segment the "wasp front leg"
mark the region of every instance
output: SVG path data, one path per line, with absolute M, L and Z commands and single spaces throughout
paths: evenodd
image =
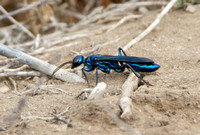
M 88 79 L 86 74 L 85 71 L 89 72 L 90 71 L 94 70 L 95 69 L 84 67 L 82 68 L 82 72 L 87 82 L 88 86 L 89 87 L 90 87 Z

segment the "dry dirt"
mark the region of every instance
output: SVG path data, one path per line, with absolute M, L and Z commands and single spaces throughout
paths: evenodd
M 172 10 L 163 18 L 158 27 L 143 40 L 132 47 L 126 52 L 128 55 L 146 57 L 152 59 L 162 67 L 154 73 L 147 75 L 143 78 L 153 84 L 151 88 L 143 84 L 133 93 L 132 98 L 133 104 L 135 108 L 134 115 L 132 120 L 125 120 L 126 123 L 139 130 L 141 134 L 148 135 L 196 135 L 200 134 L 200 47 L 200 5 L 195 5 L 196 10 L 193 14 L 182 10 Z M 57 134 L 61 135 L 82 134 L 88 135 L 99 134 L 129 134 L 125 131 L 121 130 L 96 101 L 88 100 L 82 100 L 74 98 L 85 88 L 87 88 L 87 83 L 65 83 L 54 79 L 50 82 L 54 87 L 63 89 L 66 93 L 57 92 L 57 93 L 43 91 L 34 96 L 27 96 L 25 105 L 22 110 L 21 115 L 25 117 L 31 116 L 46 117 L 50 117 L 52 112 L 57 114 L 69 107 L 71 108 L 61 117 L 68 121 L 70 125 L 64 124 L 63 122 L 52 120 L 48 121 L 40 120 L 17 120 L 13 122 L 12 126 L 5 131 L 1 131 L 0 134 L 44 134 L 53 135 Z M 124 37 L 117 42 L 101 48 L 93 53 L 106 54 L 112 55 L 116 53 L 118 48 L 123 46 L 140 33 L 153 21 L 160 10 L 155 10 L 150 12 L 140 19 L 127 22 L 114 30 L 106 33 L 101 30 L 101 26 L 84 28 L 96 33 L 96 35 L 79 39 L 81 43 L 79 46 L 67 48 L 57 52 L 52 53 L 50 58 L 42 55 L 36 57 L 46 61 L 60 53 L 62 59 L 54 64 L 58 65 L 70 60 L 76 55 L 71 53 L 72 50 L 78 52 L 83 49 L 117 39 L 119 37 Z M 119 74 L 114 72 L 110 74 L 99 73 L 99 82 L 104 81 L 107 85 L 107 92 L 104 96 L 105 99 L 118 117 L 121 114 L 118 105 L 121 95 L 121 87 L 128 75 L 128 71 Z M 8 91 L 0 93 L 1 100 L 0 121 L 6 118 L 22 97 L 17 95 L 13 92 L 11 87 L 7 88 L 4 79 L 0 84 L 0 89 L 8 89 Z M 33 87 L 38 78 L 29 79 L 17 81 L 18 89 L 21 92 Z M 87 73 L 90 84 L 95 87 L 95 72 Z M 105 24 L 108 26 L 112 24 Z

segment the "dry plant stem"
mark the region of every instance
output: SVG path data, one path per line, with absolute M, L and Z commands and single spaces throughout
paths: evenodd
M 157 5 L 159 6 L 166 5 L 167 2 L 159 2 L 156 1 L 152 2 L 138 2 L 132 3 L 134 2 L 128 2 L 121 4 L 111 4 L 105 9 L 102 8 L 104 7 L 98 7 L 93 10 L 89 15 L 84 18 L 76 25 L 69 30 L 72 31 L 79 29 L 84 26 L 90 24 L 103 23 L 108 22 L 113 20 L 117 20 L 121 19 L 122 16 L 127 16 L 128 14 L 132 14 L 132 11 L 136 9 L 141 6 L 148 6 Z M 110 17 L 107 17 L 108 16 Z
M 31 56 L 24 53 L 11 48 L 4 45 L 0 44 L 0 54 L 5 56 L 8 57 L 12 57 L 16 58 L 20 61 L 27 64 L 28 65 L 32 68 L 41 72 L 47 75 L 51 75 L 56 68 L 56 66 L 55 66 L 43 61 Z M 70 82 L 84 82 L 84 79 L 83 79 L 77 75 L 72 73 L 67 72 L 66 70 L 61 69 L 55 74 L 55 78 L 59 79 L 63 81 Z M 15 74 L 17 74 L 16 72 Z
M 64 48 L 76 45 L 77 45 L 81 42 L 73 42 L 62 46 L 54 47 L 47 49 L 43 47 L 44 48 L 40 48 L 29 54 L 31 55 L 35 55 L 39 54 L 46 53 L 59 50 L 64 49 Z
M 71 107 L 67 107 L 66 110 L 65 110 L 62 112 L 56 115 L 52 113 L 49 113 L 54 117 L 47 117 L 33 116 L 29 116 L 27 117 L 21 116 L 22 121 L 23 120 L 42 120 L 46 121 L 53 120 L 54 119 L 59 120 L 65 123 L 69 123 L 67 122 L 66 121 L 61 119 L 60 116 L 68 112 Z
M 4 73 L 0 73 L 0 78 L 3 78 L 13 76 L 24 76 L 22 77 L 30 76 L 34 77 L 35 76 L 39 76 L 42 74 L 40 72 L 32 71 L 28 72 L 12 72 Z
M 20 67 L 15 69 L 0 69 L 0 73 L 3 72 L 15 72 L 23 70 L 28 68 L 28 65 L 24 65 Z
M 35 41 L 35 46 L 33 47 L 38 48 L 40 47 L 40 41 L 41 39 L 40 34 L 37 34 Z
M 18 95 L 20 95 L 20 94 L 17 90 L 17 86 L 15 81 L 10 77 L 8 77 L 8 78 L 12 84 L 14 88 L 14 92 Z
M 48 91 L 52 91 L 55 90 L 66 94 L 68 93 L 63 90 L 59 88 L 57 88 L 52 85 L 43 85 L 39 87 L 39 89 Z
M 51 41 L 48 45 L 48 47 L 58 44 L 60 44 L 64 42 L 72 40 L 77 40 L 75 39 L 86 37 L 90 35 L 87 34 L 76 34 L 76 35 L 65 37 L 63 37 L 58 39 L 54 39 L 54 41 Z M 49 39 L 48 38 L 48 40 L 49 40 Z
M 47 117 L 33 116 L 27 116 L 29 117 L 20 116 L 20 119 L 25 120 L 40 120 L 47 121 L 54 120 L 54 119 L 58 121 L 60 121 L 66 124 L 68 124 L 68 122 L 60 118 L 56 115 L 52 113 L 50 114 L 54 117 Z
M 60 116 L 68 112 L 71 107 L 70 106 L 68 107 L 63 111 L 56 116 Z
M 100 83 L 99 82 L 95 88 L 94 88 L 89 96 L 89 99 L 97 99 L 102 97 L 105 92 L 106 88 L 106 84 L 103 82 Z
M 139 18 L 143 16 L 141 15 L 129 15 L 124 17 L 123 17 L 118 23 L 114 25 L 109 29 L 106 31 L 109 32 L 113 30 L 121 25 L 127 21 L 131 19 Z
M 132 40 L 126 45 L 123 47 L 124 52 L 125 51 L 136 43 L 140 41 L 141 40 L 153 30 L 159 23 L 162 18 L 173 6 L 177 1 L 178 0 L 171 0 L 168 4 L 157 17 L 151 25 L 137 37 Z
M 132 119 L 133 115 L 134 116 L 133 112 L 133 108 L 134 108 L 132 103 L 131 96 L 134 89 L 135 91 L 138 87 L 139 80 L 135 75 L 134 73 L 130 73 L 129 77 L 127 79 L 123 85 L 122 86 L 122 96 L 120 100 L 120 103 L 119 104 L 123 112 L 120 117 L 124 119 Z
M 70 36 L 64 36 L 59 32 L 55 32 L 55 33 L 42 36 L 40 36 L 40 41 L 44 41 L 40 43 L 40 46 L 51 47 L 56 45 L 59 44 L 59 45 L 65 42 L 72 40 L 76 40 L 80 38 L 83 38 L 91 35 L 87 34 L 77 34 Z M 30 47 L 34 46 L 34 45 L 36 41 L 36 40 L 34 41 L 30 41 L 22 44 L 10 45 L 9 46 L 9 47 L 18 48 L 16 49 L 21 49 L 23 47 Z M 37 54 L 47 52 L 45 51 L 50 52 L 53 50 L 62 49 L 62 47 L 58 47 L 47 49 L 43 47 L 41 48 L 40 48 L 36 50 L 35 49 L 35 53 L 34 51 L 33 54 Z M 71 42 L 73 43 L 66 44 L 65 47 L 70 46 L 70 44 L 73 45 L 73 44 L 76 45 L 76 42 Z M 55 38 L 55 37 L 59 37 L 60 38 Z
M 67 124 L 67 121 L 64 120 L 56 115 L 52 113 L 50 113 L 54 118 L 55 120 L 60 121 L 66 124 Z
M 6 15 L 10 21 L 17 25 L 18 26 L 26 33 L 32 38 L 34 39 L 35 37 L 32 33 L 21 24 L 15 20 L 12 16 L 10 16 L 6 10 L 0 5 L 0 11 Z
M 12 59 L 8 59 L 2 60 L 0 61 L 0 65 L 2 65 L 6 64 L 10 62 L 16 61 L 18 59 L 14 58 L 10 58 Z
M 48 0 L 40 0 L 40 1 L 32 3 L 32 4 L 26 6 L 16 10 L 9 13 L 8 14 L 9 16 L 13 16 L 22 12 L 24 12 L 31 9 L 35 7 L 41 6 L 43 4 L 48 2 Z M 0 17 L 0 21 L 1 20 L 5 18 L 7 18 L 7 15 L 1 15 Z
M 33 116 L 27 116 L 29 117 L 20 116 L 20 119 L 25 120 L 42 120 L 46 121 L 54 119 L 51 117 L 47 117 Z
M 83 19 L 85 16 L 79 13 L 68 10 L 65 10 L 65 13 L 68 15 L 73 16 L 79 19 Z
M 46 79 L 46 77 L 45 76 L 41 76 L 43 77 L 39 78 L 35 84 L 35 86 L 29 90 L 28 90 L 24 92 L 20 93 L 20 95 L 33 95 L 31 96 L 35 95 L 40 86 L 41 86 Z
M 107 113 L 114 122 L 123 130 L 128 131 L 130 135 L 140 135 L 140 132 L 136 129 L 135 129 L 121 120 L 122 119 L 119 119 L 108 105 L 104 99 L 102 98 L 98 100 L 99 102 L 99 103 Z

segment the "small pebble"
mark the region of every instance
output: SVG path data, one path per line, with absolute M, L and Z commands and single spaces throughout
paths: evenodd
M 139 7 L 139 12 L 143 14 L 147 14 L 148 13 L 148 9 L 145 7 Z
M 9 91 L 10 89 L 6 86 L 2 86 L 1 88 L 0 86 L 0 91 L 1 93 L 5 93 Z
M 196 10 L 194 6 L 190 4 L 188 4 L 185 10 L 190 13 L 194 13 Z

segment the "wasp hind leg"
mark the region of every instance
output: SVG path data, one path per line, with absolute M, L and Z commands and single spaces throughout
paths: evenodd
M 136 76 L 137 77 L 141 80 L 146 84 L 149 86 L 153 86 L 153 85 L 146 81 L 139 75 L 138 75 L 134 69 L 128 64 L 124 64 L 124 66 L 129 67 L 131 70 Z
M 123 49 L 121 48 L 119 48 L 118 51 L 119 51 L 118 55 L 121 56 L 122 56 L 122 52 L 124 55 L 125 56 L 127 56 Z

